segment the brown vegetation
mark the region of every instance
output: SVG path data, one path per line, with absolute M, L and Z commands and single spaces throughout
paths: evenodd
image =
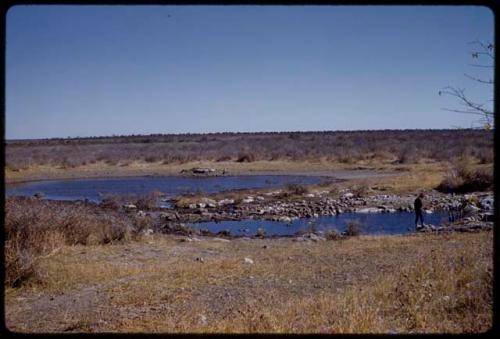
M 7 286 L 18 286 L 26 282 L 39 279 L 43 274 L 39 269 L 38 265 L 40 258 L 57 252 L 62 246 L 81 244 L 85 245 L 113 243 L 130 240 L 132 236 L 137 236 L 139 230 L 134 220 L 107 209 L 103 209 L 80 202 L 64 202 L 46 201 L 33 198 L 14 197 L 6 199 L 4 224 L 5 238 L 5 282 Z
M 478 169 L 474 168 L 472 159 L 466 156 L 462 156 L 453 163 L 451 168 L 445 176 L 443 180 L 436 188 L 439 191 L 446 193 L 466 193 L 480 191 L 493 190 L 493 168 L 482 168 Z
M 472 130 L 406 130 L 310 132 L 252 133 L 227 133 L 135 136 L 107 137 L 64 139 L 22 140 L 10 141 L 6 142 L 6 165 L 8 169 L 18 171 L 37 165 L 48 165 L 66 168 L 74 168 L 81 165 L 101 162 L 113 165 L 127 166 L 132 161 L 167 164 L 200 161 L 223 161 L 246 162 L 287 160 L 296 161 L 306 161 L 322 159 L 347 164 L 377 159 L 404 164 L 411 164 L 423 159 L 432 159 L 436 161 L 446 161 L 467 154 L 482 163 L 493 163 L 493 131 Z
M 256 333 L 474 333 L 487 331 L 492 325 L 492 297 L 493 237 L 491 231 L 471 234 L 423 235 L 395 237 L 360 236 L 338 241 L 295 242 L 290 239 L 240 239 L 224 242 L 206 238 L 198 242 L 180 242 L 176 236 L 154 235 L 137 242 L 107 246 L 66 246 L 52 256 L 41 260 L 40 267 L 48 275 L 44 285 L 6 290 L 6 323 L 9 330 L 27 332 L 123 332 Z M 254 263 L 245 261 L 248 256 Z

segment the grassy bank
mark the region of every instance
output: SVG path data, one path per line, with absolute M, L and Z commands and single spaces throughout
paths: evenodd
M 191 332 L 360 333 L 483 332 L 492 326 L 492 232 L 472 234 L 422 235 L 390 237 L 359 236 L 340 241 L 295 242 L 290 239 L 238 239 L 227 242 L 206 238 L 198 242 L 182 242 L 175 236 L 155 235 L 125 244 L 64 246 L 59 252 L 39 262 L 46 277 L 44 283 L 6 289 L 6 322 L 9 329 L 22 332 L 95 332 L 105 331 L 128 332 Z M 245 262 L 249 257 L 254 263 Z

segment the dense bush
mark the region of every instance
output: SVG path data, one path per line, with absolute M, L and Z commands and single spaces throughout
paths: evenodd
M 448 173 L 440 184 L 435 188 L 439 191 L 446 193 L 465 193 L 477 191 L 493 190 L 493 174 L 492 169 L 473 169 L 471 157 L 463 156 L 455 161 Z
M 19 286 L 24 282 L 39 276 L 38 267 L 38 262 L 41 257 L 50 254 L 65 244 L 70 245 L 81 244 L 86 245 L 105 244 L 130 240 L 134 233 L 135 226 L 133 220 L 115 212 L 102 209 L 94 205 L 76 202 L 46 201 L 34 198 L 20 197 L 11 197 L 6 199 L 5 210 L 5 244 L 5 282 L 7 286 Z

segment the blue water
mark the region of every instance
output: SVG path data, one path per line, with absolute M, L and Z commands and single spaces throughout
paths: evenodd
M 169 176 L 113 178 L 45 181 L 32 182 L 14 185 L 6 188 L 6 196 L 14 195 L 31 196 L 38 192 L 43 193 L 46 199 L 61 200 L 87 200 L 98 202 L 108 195 L 127 195 L 131 194 L 138 195 L 146 194 L 155 191 L 159 191 L 169 196 L 192 192 L 211 193 L 240 189 L 250 189 L 280 187 L 289 184 L 316 184 L 327 178 L 308 176 L 267 175 L 249 175 L 243 176 L 197 177 Z
M 344 213 L 334 216 L 323 216 L 316 218 L 302 218 L 292 221 L 289 225 L 283 222 L 263 220 L 252 220 L 211 222 L 193 223 L 187 225 L 195 228 L 206 229 L 215 233 L 225 230 L 230 230 L 232 235 L 245 235 L 250 236 L 255 235 L 258 228 L 263 228 L 266 232 L 266 236 L 279 235 L 292 235 L 299 231 L 311 230 L 314 225 L 316 230 L 325 231 L 329 229 L 335 229 L 340 232 L 346 230 L 348 221 L 355 221 L 359 223 L 363 230 L 362 234 L 403 234 L 415 232 L 414 213 L 404 212 L 397 212 L 395 213 Z M 448 212 L 437 212 L 424 215 L 424 223 L 438 226 L 448 221 Z

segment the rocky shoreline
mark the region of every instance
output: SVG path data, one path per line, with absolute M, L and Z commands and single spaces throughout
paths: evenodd
M 129 204 L 122 206 L 128 213 L 153 220 L 156 229 L 148 232 L 159 232 L 183 234 L 214 235 L 207 230 L 191 229 L 184 223 L 216 222 L 223 221 L 253 219 L 278 221 L 288 223 L 300 218 L 315 218 L 321 216 L 332 216 L 347 212 L 360 213 L 382 213 L 413 212 L 414 195 L 381 194 L 366 196 L 360 196 L 346 189 L 340 192 L 336 198 L 330 196 L 328 191 L 287 196 L 281 189 L 260 194 L 248 195 L 238 200 L 226 198 L 217 200 L 209 197 L 200 197 L 193 202 L 185 205 L 179 204 L 179 200 L 173 202 L 173 208 L 155 209 L 147 211 L 138 210 L 136 206 Z M 469 194 L 444 194 L 436 191 L 426 192 L 424 203 L 424 212 L 448 211 L 450 223 L 442 226 L 426 225 L 416 231 L 423 232 L 446 232 L 453 231 L 462 232 L 486 229 L 492 229 L 494 217 L 493 212 L 493 192 L 480 192 Z M 234 237 L 229 232 L 219 232 L 219 236 Z

